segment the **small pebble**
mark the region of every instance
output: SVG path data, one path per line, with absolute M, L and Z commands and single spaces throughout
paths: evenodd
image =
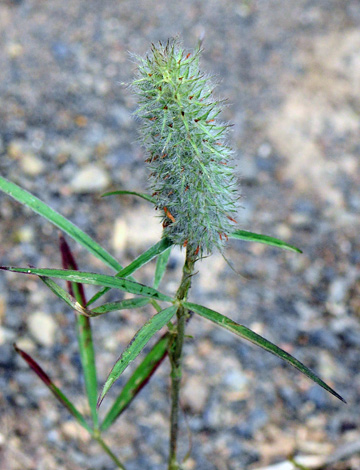
M 17 347 L 29 353 L 30 353 L 36 349 L 36 346 L 32 339 L 25 337 L 20 337 L 16 339 L 16 343 Z
M 232 370 L 228 372 L 227 372 L 223 380 L 223 383 L 229 390 L 240 392 L 247 388 L 248 383 L 248 379 L 246 375 L 244 374 L 239 370 Z
M 16 242 L 25 243 L 29 243 L 33 241 L 34 237 L 34 231 L 33 227 L 29 226 L 24 226 L 19 228 L 19 229 L 15 234 L 16 238 Z
M 40 345 L 48 347 L 52 346 L 54 342 L 57 325 L 53 318 L 50 315 L 43 312 L 37 312 L 30 315 L 27 322 L 29 331 L 34 338 Z
M 186 380 L 182 390 L 182 401 L 184 405 L 189 407 L 193 412 L 198 413 L 202 412 L 204 410 L 208 397 L 208 388 L 204 380 L 197 376 L 192 376 Z
M 241 176 L 241 181 L 247 183 L 251 183 L 255 182 L 258 176 L 258 170 L 254 158 L 246 157 L 244 156 L 241 162 L 241 167 L 239 171 Z
M 88 432 L 77 423 L 74 421 L 67 421 L 62 424 L 61 425 L 61 430 L 63 435 L 65 439 L 74 440 L 79 440 L 82 442 L 89 442 L 91 438 Z
M 75 193 L 97 193 L 103 191 L 108 187 L 111 182 L 110 178 L 108 174 L 104 169 L 97 165 L 90 164 L 81 169 L 73 178 L 70 183 L 70 189 Z
M 45 169 L 45 164 L 39 158 L 32 154 L 28 153 L 24 155 L 23 155 L 20 161 L 20 165 L 25 174 L 29 175 L 30 176 L 37 176 L 42 173 Z
M 5 317 L 6 305 L 6 301 L 5 296 L 1 296 L 0 294 L 0 324 L 2 323 Z
M 66 161 L 69 159 L 76 162 L 78 164 L 88 164 L 93 158 L 94 152 L 93 148 L 87 145 L 82 145 L 76 142 L 59 140 L 61 141 L 56 142 L 56 158 L 59 163 Z
M 334 303 L 340 303 L 344 302 L 348 289 L 348 284 L 346 279 L 342 278 L 337 278 L 330 284 L 328 294 L 328 301 Z
M 0 345 L 4 344 L 8 342 L 13 342 L 16 337 L 16 333 L 12 330 L 8 328 L 2 327 L 0 325 Z
M 121 252 L 125 249 L 127 240 L 128 232 L 129 229 L 126 222 L 123 217 L 115 220 L 112 238 L 112 245 L 115 251 L 117 252 Z
M 13 139 L 9 144 L 7 148 L 7 155 L 12 159 L 16 160 L 20 160 L 28 151 L 28 146 L 24 140 L 18 139 Z
M 11 59 L 15 59 L 19 57 L 24 53 L 24 49 L 22 45 L 19 43 L 12 42 L 8 44 L 6 49 L 8 54 Z

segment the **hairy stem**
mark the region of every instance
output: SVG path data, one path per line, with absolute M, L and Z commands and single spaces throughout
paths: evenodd
M 185 334 L 186 321 L 188 316 L 188 311 L 184 306 L 180 305 L 177 311 L 177 323 L 174 338 L 169 347 L 169 355 L 171 366 L 171 399 L 172 403 L 171 407 L 170 426 L 170 446 L 168 466 L 168 470 L 175 470 L 179 469 L 179 465 L 177 461 L 177 447 L 179 420 L 179 397 L 182 372 L 182 352 Z M 176 297 L 179 301 L 186 301 L 188 293 L 191 286 L 191 278 L 194 270 L 194 266 L 196 259 L 195 253 L 187 248 L 185 262 L 183 268 L 183 274 L 181 282 L 177 292 Z

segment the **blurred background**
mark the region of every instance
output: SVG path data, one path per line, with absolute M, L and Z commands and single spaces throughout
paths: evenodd
M 190 299 L 216 309 L 265 336 L 314 369 L 348 401 L 347 407 L 273 356 L 200 319 L 192 319 L 185 351 L 180 454 L 184 457 L 189 448 L 188 429 L 192 435 L 192 452 L 183 469 L 210 470 L 260 469 L 298 454 L 322 459 L 340 449 L 343 459 L 325 467 L 331 470 L 354 470 L 360 468 L 359 348 L 360 344 L 359 138 L 360 122 L 360 7 L 359 0 L 221 0 L 157 0 L 74 0 L 1 0 L 0 5 L 0 174 L 28 189 L 103 244 L 124 266 L 158 240 L 162 231 L 150 203 L 130 197 L 99 199 L 101 192 L 114 189 L 146 190 L 147 178 L 144 153 L 137 142 L 137 124 L 132 115 L 136 101 L 121 83 L 131 81 L 135 70 L 127 52 L 144 54 L 153 43 L 179 34 L 188 50 L 196 47 L 199 37 L 204 38 L 202 67 L 219 79 L 218 96 L 229 99 L 223 118 L 235 124 L 231 138 L 242 197 L 238 218 L 240 228 L 279 237 L 304 249 L 303 256 L 255 244 L 230 241 L 226 256 L 241 275 L 234 273 L 219 253 L 201 262 Z M 45 470 L 113 469 L 113 463 L 75 422 L 13 351 L 13 341 L 33 356 L 80 409 L 86 409 L 72 313 L 35 278 L 5 273 L 0 274 L 0 458 L 1 468 Z M 168 451 L 169 367 L 165 365 L 104 438 L 130 470 L 164 470 Z M 0 193 L 0 264 L 59 268 L 58 230 L 8 197 Z M 115 359 L 143 322 L 154 312 L 147 310 L 116 312 L 96 319 L 95 337 L 99 370 L 99 383 L 103 383 Z M 179 279 L 184 254 L 174 249 L 162 291 L 173 293 Z M 69 239 L 81 269 L 107 273 L 111 272 Z M 105 401 L 103 414 L 134 367 L 130 367 Z M 137 273 L 138 280 L 150 284 L 154 266 L 153 262 Z M 107 299 L 118 299 L 121 295 L 110 293 Z

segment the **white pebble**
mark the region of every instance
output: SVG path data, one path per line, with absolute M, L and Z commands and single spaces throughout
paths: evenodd
M 110 179 L 108 173 L 104 169 L 97 165 L 87 165 L 78 172 L 70 182 L 70 188 L 72 192 L 77 193 L 93 193 L 100 192 L 104 190 L 108 187 L 110 183 Z
M 36 176 L 40 174 L 45 170 L 45 166 L 42 160 L 41 160 L 34 155 L 28 153 L 22 156 L 20 162 L 21 167 L 25 174 L 29 175 L 30 176 Z
M 51 315 L 43 312 L 35 312 L 29 316 L 27 323 L 29 331 L 36 341 L 43 346 L 49 347 L 52 346 L 54 342 L 57 325 Z

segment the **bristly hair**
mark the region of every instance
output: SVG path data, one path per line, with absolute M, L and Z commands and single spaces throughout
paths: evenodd
M 233 152 L 226 142 L 229 124 L 221 122 L 219 118 L 223 103 L 213 97 L 213 86 L 210 77 L 201 72 L 199 68 L 200 48 L 192 53 L 186 53 L 178 39 L 171 39 L 164 46 L 161 42 L 153 46 L 145 58 L 136 57 L 138 68 L 137 76 L 132 85 L 138 97 L 139 106 L 135 114 L 141 118 L 141 141 L 147 152 L 147 162 L 150 168 L 150 187 L 158 209 L 162 211 L 163 233 L 177 245 L 187 246 L 200 256 L 209 254 L 217 247 L 221 252 L 235 221 L 233 217 L 237 210 L 237 202 L 239 198 L 233 166 L 229 163 Z

